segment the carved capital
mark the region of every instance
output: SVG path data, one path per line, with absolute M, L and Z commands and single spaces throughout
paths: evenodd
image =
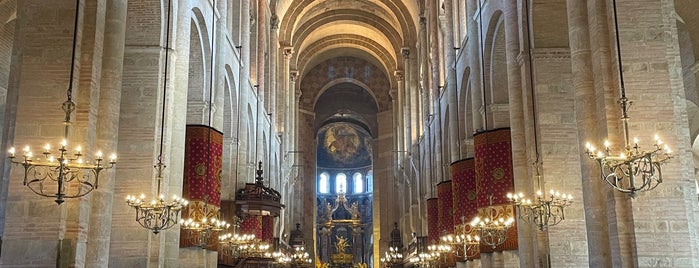
M 394 73 L 394 75 L 397 81 L 403 81 L 404 77 L 403 71 L 400 70 L 396 70 Z
M 407 47 L 403 47 L 401 50 L 401 52 L 403 56 L 405 59 L 409 59 L 410 53 L 410 49 Z
M 270 19 L 270 26 L 271 30 L 275 30 L 279 28 L 279 18 L 276 14 L 272 14 L 271 18 Z
M 298 71 L 290 71 L 290 81 L 291 83 L 295 83 L 296 80 L 298 76 Z
M 293 47 L 288 46 L 283 48 L 283 52 L 285 59 L 290 59 L 292 55 L 294 52 Z

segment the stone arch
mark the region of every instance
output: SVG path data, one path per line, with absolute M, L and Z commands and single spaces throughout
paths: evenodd
M 297 61 L 302 78 L 305 71 L 310 69 L 318 63 L 336 55 L 338 50 L 342 49 L 344 53 L 355 55 L 360 58 L 364 59 L 376 65 L 382 67 L 384 73 L 388 74 L 392 69 L 397 68 L 398 64 L 395 56 L 375 41 L 369 38 L 357 35 L 333 35 L 318 40 L 299 53 Z
M 469 66 L 464 71 L 461 77 L 461 87 L 459 88 L 457 105 L 459 105 L 459 117 L 461 117 L 456 120 L 462 121 L 459 131 L 462 141 L 466 139 L 471 138 L 474 132 L 472 104 L 471 99 L 472 98 L 471 93 L 472 89 L 471 84 L 471 71 Z
M 373 97 L 375 105 L 376 103 L 376 109 L 378 109 L 378 102 L 374 93 L 369 86 L 360 81 L 353 78 L 339 78 L 331 81 L 322 86 L 316 95 L 313 104 L 314 108 L 317 104 L 319 99 L 322 94 L 332 87 L 341 83 L 351 83 L 356 85 L 362 88 Z
M 503 14 L 502 10 L 496 10 L 490 18 L 485 37 L 485 56 L 484 54 L 486 81 L 486 105 L 487 109 L 486 118 L 489 128 L 494 128 L 505 127 L 509 125 L 509 114 L 507 106 L 509 102 L 508 93 L 508 84 L 505 34 Z
M 409 45 L 409 42 L 415 41 L 417 37 L 417 33 L 418 23 L 412 18 L 417 18 L 419 10 L 416 3 L 409 3 L 407 4 L 403 1 L 381 0 L 374 4 L 376 9 L 389 14 L 394 18 L 395 22 L 393 26 L 400 33 L 402 38 L 401 42 L 405 45 Z M 293 44 L 293 36 L 298 28 L 299 22 L 305 14 L 321 1 L 307 0 L 294 0 L 288 2 L 280 26 L 280 41 L 286 42 L 289 45 Z
M 189 63 L 187 102 L 187 124 L 210 124 L 208 116 L 208 104 L 209 98 L 214 99 L 208 92 L 209 84 L 211 77 L 210 63 L 207 61 L 210 59 L 211 51 L 206 24 L 202 12 L 197 8 L 192 8 L 190 15 L 190 33 L 189 37 L 190 41 L 188 65 Z
M 236 83 L 230 66 L 226 64 L 224 67 L 223 84 L 223 94 L 224 92 L 223 106 L 222 131 L 224 136 L 223 149 L 223 173 L 221 194 L 224 198 L 228 195 L 232 200 L 235 194 L 237 176 L 236 171 L 235 160 L 238 156 L 237 147 L 239 135 L 238 126 L 239 119 L 238 98 Z
M 253 109 L 249 103 L 247 106 L 247 117 L 244 134 L 247 153 L 245 156 L 246 161 L 244 166 L 248 167 L 248 172 L 246 172 L 246 179 L 248 183 L 253 182 L 255 176 L 254 173 L 256 165 L 256 151 L 257 143 L 256 138 L 257 132 L 255 121 L 256 117 L 253 113 Z
M 232 69 L 230 65 L 226 64 L 224 67 L 224 84 L 223 91 L 224 89 L 223 118 L 223 131 L 225 137 L 236 138 L 232 135 L 236 135 L 239 118 L 238 101 L 239 100 L 238 89 Z

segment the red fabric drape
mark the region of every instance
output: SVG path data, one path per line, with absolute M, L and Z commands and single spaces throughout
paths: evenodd
M 430 198 L 426 200 L 427 205 L 427 209 L 428 239 L 428 244 L 435 244 L 439 242 L 439 234 L 438 225 L 439 221 L 438 202 L 438 198 Z
M 501 211 L 505 211 L 510 216 L 515 217 L 513 208 L 506 196 L 507 192 L 513 192 L 514 188 L 512 156 L 511 135 L 509 128 L 491 130 L 474 135 L 475 161 L 475 166 L 477 186 L 477 202 L 480 211 L 490 205 L 489 196 L 492 192 L 492 205 Z M 508 250 L 514 250 L 518 249 L 517 238 L 517 227 L 513 226 L 509 229 L 505 243 L 498 246 L 494 249 L 490 246 L 481 244 L 481 253 Z

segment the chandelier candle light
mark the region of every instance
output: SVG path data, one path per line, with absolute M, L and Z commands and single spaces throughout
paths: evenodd
M 480 236 L 475 232 L 475 228 L 471 228 L 469 224 L 465 223 L 465 217 L 461 217 L 462 224 L 455 226 L 455 234 L 448 234 L 441 237 L 442 242 L 443 244 L 452 246 L 454 252 L 457 257 L 470 259 L 474 257 L 479 254 Z M 460 255 L 458 250 L 459 246 L 463 254 L 464 255 Z
M 513 216 L 501 215 L 505 213 L 499 212 L 497 208 L 491 206 L 485 208 L 484 217 L 477 216 L 471 221 L 470 226 L 479 232 L 480 236 L 480 242 L 493 248 L 495 248 L 499 245 L 504 243 L 507 238 L 507 232 L 514 222 Z
M 72 124 L 71 117 L 77 106 L 72 98 L 76 57 L 77 33 L 80 10 L 80 0 L 76 4 L 76 10 L 73 37 L 73 41 L 70 70 L 66 101 L 62 103 L 62 109 L 65 113 L 63 138 L 57 152 L 52 152 L 50 142 L 44 146 L 43 157 L 34 157 L 33 153 L 28 145 L 23 148 L 21 158 L 17 160 L 15 147 L 11 147 L 8 151 L 11 163 L 23 166 L 24 170 L 24 176 L 23 185 L 27 186 L 35 193 L 42 196 L 55 198 L 55 202 L 59 205 L 63 203 L 65 198 L 78 198 L 86 195 L 98 187 L 99 175 L 102 170 L 112 168 L 116 163 L 116 154 L 112 154 L 108 161 L 104 159 L 101 151 L 97 151 L 93 163 L 85 158 L 80 146 L 76 146 L 72 153 L 68 148 L 68 135 Z M 48 189 L 55 184 L 56 192 L 54 193 Z
M 655 134 L 655 142 L 649 151 L 642 150 L 639 144 L 638 138 L 633 138 L 633 144 L 631 144 L 628 122 L 629 118 L 628 114 L 628 110 L 632 103 L 626 96 L 623 73 L 621 52 L 620 47 L 616 0 L 613 1 L 614 20 L 619 76 L 621 97 L 619 101 L 622 109 L 622 115 L 621 119 L 623 126 L 625 146 L 622 152 L 618 154 L 612 153 L 611 145 L 609 141 L 604 142 L 604 149 L 598 151 L 590 142 L 586 143 L 586 154 L 593 160 L 597 161 L 600 167 L 601 176 L 607 183 L 620 192 L 627 193 L 633 198 L 640 192 L 652 190 L 662 182 L 662 178 L 661 165 L 672 159 L 672 152 L 668 146 Z

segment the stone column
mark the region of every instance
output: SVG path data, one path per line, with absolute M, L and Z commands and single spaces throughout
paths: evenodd
M 262 104 L 266 109 L 269 103 L 265 102 L 268 92 L 267 93 L 268 88 L 266 84 L 266 71 L 268 58 L 267 53 L 269 50 L 267 42 L 268 30 L 267 13 L 268 9 L 267 4 L 268 0 L 258 0 L 257 5 L 257 20 L 256 18 L 257 26 L 257 62 L 256 66 L 257 72 L 256 74 L 257 78 L 257 83 L 258 105 Z
M 581 143 L 578 148 L 584 148 L 584 139 L 599 140 L 597 123 L 598 119 L 595 88 L 594 72 L 590 34 L 588 8 L 586 1 L 567 0 L 569 42 L 571 52 L 572 80 L 575 91 L 575 105 L 577 129 L 577 133 L 580 138 Z M 582 198 L 581 203 L 585 208 L 585 222 L 587 226 L 587 249 L 589 253 L 589 267 L 612 267 L 610 252 L 608 225 L 606 218 L 606 202 L 600 195 L 606 191 L 604 182 L 598 177 L 599 167 L 592 161 L 582 157 L 579 159 L 582 173 L 582 192 L 587 198 Z
M 468 20 L 468 32 L 470 36 L 467 49 L 467 53 L 471 55 L 469 64 L 471 68 L 470 79 L 471 77 L 471 88 L 472 116 L 473 126 L 474 130 L 484 129 L 484 113 L 485 104 L 482 97 L 483 91 L 483 72 L 481 62 L 481 49 L 482 45 L 480 39 L 482 34 L 479 25 L 481 18 L 478 13 L 478 0 L 467 0 L 467 12 L 468 16 L 474 16 L 475 20 Z
M 414 125 L 412 124 L 414 119 L 412 116 L 414 110 L 413 95 L 416 93 L 411 90 L 409 83 L 404 83 L 404 87 L 398 89 L 400 90 L 398 98 L 399 103 L 403 120 L 402 124 L 403 130 L 401 130 L 402 136 L 402 148 L 406 151 L 410 151 L 413 142 L 412 135 L 414 131 L 413 127 Z M 406 67 L 410 65 L 410 50 L 406 48 L 401 50 L 403 57 L 403 63 L 406 68 L 404 75 L 410 71 Z
M 411 93 L 410 100 L 412 110 L 411 111 L 411 117 L 415 125 L 420 127 L 415 127 L 418 132 L 417 135 L 422 135 L 426 138 L 425 132 L 427 119 L 429 112 L 429 102 L 427 96 L 429 95 L 430 85 L 429 61 L 428 37 L 427 18 L 423 16 L 419 18 L 420 30 L 420 49 L 419 53 L 420 77 L 420 90 Z
M 298 149 L 299 139 L 298 137 L 299 133 L 299 127 L 298 129 L 299 121 L 299 115 L 300 111 L 299 109 L 299 105 L 301 94 L 301 90 L 296 88 L 296 83 L 298 76 L 298 71 L 294 70 L 290 72 L 290 79 L 289 90 L 292 95 L 290 111 L 292 118 L 290 121 L 292 128 L 292 140 L 291 138 L 292 149 L 294 150 Z M 294 165 L 301 164 L 300 162 L 296 161 L 297 157 L 294 157 L 293 160 Z
M 448 117 L 449 119 L 449 156 L 447 165 L 460 159 L 460 141 L 459 137 L 460 133 L 459 127 L 460 123 L 459 121 L 460 115 L 456 112 L 462 108 L 458 106 L 458 98 L 457 77 L 455 61 L 456 54 L 454 36 L 459 33 L 454 31 L 454 9 L 459 7 L 457 3 L 456 7 L 451 0 L 444 1 L 445 18 L 443 21 L 443 28 L 444 44 L 443 44 L 445 59 L 446 81 L 445 85 L 446 95 L 449 111 Z
M 241 66 L 239 70 L 240 87 L 238 88 L 239 92 L 240 104 L 242 106 L 255 95 L 251 95 L 252 90 L 251 85 L 251 66 L 253 65 L 251 61 L 251 51 L 257 48 L 251 47 L 251 33 L 252 29 L 251 22 L 253 19 L 251 16 L 251 0 L 241 0 L 240 19 L 240 47 Z M 252 182 L 255 176 L 250 176 L 250 168 L 247 157 L 249 154 L 248 152 L 253 145 L 246 140 L 241 140 L 241 137 L 246 137 L 246 133 L 250 135 L 244 125 L 238 127 L 240 130 L 238 138 L 237 166 L 235 167 L 237 171 L 236 178 L 245 178 L 237 180 L 238 188 L 242 188 L 248 182 Z M 238 124 L 244 124 L 253 118 L 248 118 L 246 110 L 239 106 L 240 115 Z
M 697 200 L 691 150 L 691 135 L 688 126 L 686 99 L 683 81 L 674 1 L 624 1 L 618 1 L 619 42 L 627 97 L 634 103 L 629 113 L 629 130 L 630 138 L 637 136 L 642 149 L 648 150 L 652 148 L 653 133 L 657 133 L 676 153 L 675 158 L 662 167 L 663 183 L 653 190 L 639 194 L 634 200 L 614 190 L 617 196 L 622 195 L 623 204 L 617 198 L 615 206 L 617 217 L 615 225 L 618 230 L 623 266 L 632 267 L 658 265 L 699 267 L 699 229 L 696 222 L 699 217 L 699 204 Z M 616 103 L 613 107 L 614 125 L 620 126 L 619 115 L 622 111 Z M 619 61 L 608 66 L 613 68 L 612 73 L 616 75 Z M 614 91 L 618 92 L 621 85 L 615 81 Z M 623 131 L 610 134 L 622 138 Z M 629 225 L 624 225 L 620 219 L 632 221 Z M 666 242 L 667 246 L 658 247 L 658 243 Z M 609 24 L 614 25 L 610 12 L 609 19 Z M 609 27 L 609 36 L 613 37 L 612 27 Z M 620 149 L 618 143 L 613 143 L 613 147 Z M 658 227 L 666 223 L 667 227 Z
M 441 73 L 440 68 L 440 54 L 439 47 L 440 49 L 439 36 L 439 7 L 437 1 L 431 1 L 426 1 L 427 9 L 427 41 L 429 57 L 427 66 L 430 71 L 428 88 L 426 89 L 428 93 L 427 103 L 425 103 L 429 108 L 427 113 L 436 116 L 440 113 L 437 107 L 441 92 L 440 91 Z
M 106 18 L 105 18 L 101 81 L 99 86 L 100 90 L 97 132 L 97 142 L 99 148 L 116 148 L 116 141 L 118 130 L 121 95 L 127 7 L 127 3 L 123 1 L 107 0 L 106 5 Z M 100 189 L 92 193 L 92 202 L 90 222 L 87 243 L 86 259 L 85 266 L 90 267 L 107 267 L 110 258 L 109 249 L 111 234 L 113 200 L 123 200 L 121 196 L 114 197 L 114 172 L 104 174 L 109 179 L 100 181 Z
M 278 119 L 283 120 L 284 142 L 284 146 L 282 155 L 291 173 L 291 168 L 294 162 L 293 159 L 296 154 L 291 153 L 293 146 L 293 142 L 292 138 L 296 136 L 292 131 L 293 127 L 292 123 L 293 115 L 293 110 L 290 109 L 293 107 L 293 101 L 295 97 L 293 92 L 291 89 L 292 80 L 290 68 L 290 63 L 293 53 L 293 47 L 283 47 L 283 54 L 284 56 L 281 71 L 283 76 L 282 79 L 282 93 L 284 97 L 283 106 L 284 116 Z
M 525 118 L 524 114 L 530 115 L 530 110 L 525 108 L 524 101 L 531 99 L 523 97 L 523 93 L 521 93 L 529 87 L 522 87 L 522 77 L 529 77 L 521 70 L 529 70 L 519 64 L 517 59 L 521 51 L 520 40 L 520 29 L 527 29 L 529 28 L 519 24 L 518 5 L 516 1 L 506 1 L 504 9 L 505 37 L 505 53 L 507 65 L 507 70 L 509 109 L 509 125 L 511 130 L 513 173 L 515 179 L 514 183 L 515 189 L 524 189 L 525 192 L 532 192 L 531 177 L 528 173 L 529 164 L 527 160 L 527 141 L 525 137 Z M 534 236 L 535 228 L 531 225 L 517 218 L 517 222 L 519 253 L 519 262 L 521 267 L 534 267 L 534 257 L 535 257 L 533 244 L 535 241 Z M 528 8 L 524 8 L 523 12 L 528 12 Z M 509 254 L 504 256 L 509 258 Z
M 395 165 L 399 164 L 403 162 L 403 155 L 405 155 L 404 151 L 406 151 L 404 141 L 405 136 L 404 135 L 405 130 L 404 125 L 407 117 L 403 112 L 403 105 L 405 94 L 404 72 L 399 70 L 394 72 L 394 76 L 396 80 L 396 89 L 390 92 L 394 116 L 393 125 L 395 129 L 394 136 L 395 144 L 394 142 L 395 149 L 394 147 L 395 152 L 392 153 L 395 158 Z
M 279 67 L 278 50 L 279 52 L 278 32 L 279 20 L 278 16 L 274 12 L 275 3 L 271 7 L 273 13 L 270 22 L 270 31 L 269 58 L 268 62 L 269 66 L 269 103 L 267 112 L 273 115 L 270 118 L 271 122 L 270 123 L 274 125 L 273 130 L 269 135 L 275 135 L 280 131 L 281 127 L 279 117 L 281 117 L 277 112 L 277 97 L 279 93 L 277 86 L 277 70 Z

